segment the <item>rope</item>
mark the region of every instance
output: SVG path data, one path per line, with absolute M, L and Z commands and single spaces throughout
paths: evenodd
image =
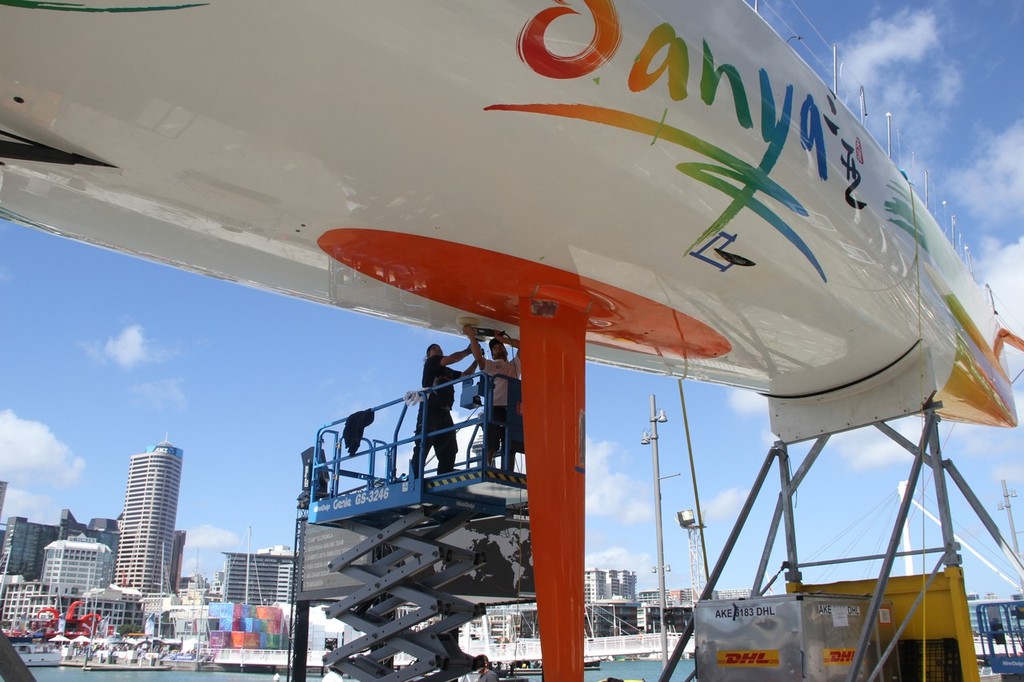
M 708 560 L 704 532 L 704 526 L 701 509 L 693 451 L 683 387 L 683 379 L 679 377 L 678 384 L 688 453 L 695 500 L 696 511 L 701 542 L 701 548 L 703 557 L 705 585 L 709 579 L 708 568 Z M 701 595 L 691 595 L 691 599 L 698 599 Z M 688 356 L 685 361 L 688 363 Z

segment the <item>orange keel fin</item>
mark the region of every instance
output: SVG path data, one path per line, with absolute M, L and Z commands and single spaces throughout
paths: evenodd
M 583 682 L 584 611 L 583 590 L 585 463 L 585 337 L 589 304 L 583 292 L 559 287 L 538 287 L 532 297 L 520 299 L 520 349 L 522 354 L 524 434 L 527 460 L 530 524 L 543 663 L 546 679 L 562 682 Z

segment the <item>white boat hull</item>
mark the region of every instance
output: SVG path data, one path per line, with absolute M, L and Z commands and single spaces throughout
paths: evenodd
M 51 231 L 202 272 L 404 322 L 456 332 L 459 314 L 476 314 L 492 326 L 512 328 L 519 322 L 515 302 L 530 282 L 510 282 L 508 271 L 526 262 L 525 277 L 565 274 L 596 300 L 587 334 L 587 356 L 593 360 L 750 388 L 774 396 L 804 396 L 833 391 L 879 372 L 918 345 L 930 358 L 931 383 L 944 392 L 946 416 L 985 423 L 1015 423 L 1011 391 L 991 347 L 998 327 L 965 268 L 884 152 L 789 47 L 741 2 L 576 3 L 571 14 L 545 2 L 437 3 L 302 1 L 253 5 L 242 0 L 169 7 L 138 0 L 134 12 L 88 12 L 130 4 L 95 0 L 65 12 L 55 3 L 0 3 L 0 131 L 110 164 L 115 168 L 10 161 L 1 168 L 0 215 Z M 704 48 L 715 66 L 735 69 L 735 85 L 702 72 Z M 499 273 L 450 258 L 479 255 Z M 412 263 L 406 257 L 426 245 L 436 259 Z M 733 265 L 714 249 L 756 265 Z

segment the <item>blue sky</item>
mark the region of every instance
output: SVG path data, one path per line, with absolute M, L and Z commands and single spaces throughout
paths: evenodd
M 418 382 L 424 349 L 434 341 L 451 350 L 463 347 L 462 339 L 407 327 L 175 270 L 0 222 L 0 479 L 11 482 L 2 515 L 52 523 L 66 507 L 81 521 L 120 513 L 129 457 L 166 438 L 186 452 L 177 527 L 188 531 L 185 573 L 220 569 L 222 552 L 293 544 L 296 495 L 300 488 L 299 452 L 311 444 L 321 424 L 399 396 Z M 931 205 L 942 223 L 955 214 L 980 282 L 991 284 L 1004 325 L 1024 336 L 1024 279 L 1019 272 L 1024 250 L 1024 92 L 1019 71 L 1024 55 L 1020 2 L 994 0 L 974 3 L 880 3 L 854 13 L 833 3 L 760 3 L 764 15 L 784 34 L 801 36 L 790 43 L 831 83 L 830 40 L 839 43 L 843 77 L 840 90 L 856 110 L 859 83 L 866 85 L 869 129 L 885 144 L 887 111 L 893 113 L 894 155 L 920 188 L 929 170 Z M 636 569 L 643 589 L 656 586 L 651 450 L 638 442 L 648 422 L 648 395 L 654 394 L 670 420 L 659 427 L 668 586 L 689 587 L 687 537 L 674 522 L 675 511 L 694 507 L 677 381 L 669 378 L 588 365 L 587 566 Z M 870 432 L 836 439 L 799 496 L 797 509 L 802 558 L 881 551 L 896 507 L 896 486 L 910 468 L 905 454 Z M 686 382 L 687 408 L 711 562 L 715 560 L 772 440 L 764 398 L 722 387 Z M 1020 431 L 942 424 L 944 454 L 955 461 L 1006 533 L 1000 479 L 1021 490 L 1016 525 L 1024 529 L 1024 437 Z M 954 492 L 957 532 L 1006 575 L 1013 574 Z M 752 530 L 720 587 L 748 587 L 763 537 Z M 968 589 L 1009 595 L 1011 585 L 964 550 Z M 937 534 L 917 514 L 914 546 L 936 546 Z M 763 523 L 775 502 L 769 494 L 755 511 L 753 524 Z M 860 566 L 821 577 L 863 577 L 871 573 Z M 1014 377 L 1024 366 L 1019 352 L 1010 351 Z M 777 552 L 769 568 L 774 572 L 783 558 Z

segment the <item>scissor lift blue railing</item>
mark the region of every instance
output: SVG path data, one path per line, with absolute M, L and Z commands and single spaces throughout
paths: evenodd
M 346 443 L 345 430 L 351 419 L 364 419 L 365 410 L 322 426 L 317 432 L 313 464 L 307 484 L 311 500 L 308 519 L 310 523 L 330 525 L 337 521 L 357 517 L 365 521 L 378 514 L 386 522 L 397 514 L 421 504 L 444 505 L 458 504 L 460 509 L 476 509 L 485 514 L 504 513 L 509 504 L 525 504 L 526 477 L 524 455 L 513 450 L 514 444 L 522 442 L 519 381 L 476 373 L 435 387 L 425 388 L 372 408 L 373 421 L 359 432 L 357 444 Z M 426 427 L 426 411 L 418 408 L 432 393 L 449 386 L 480 398 L 480 404 L 448 428 L 430 431 Z M 438 474 L 436 463 L 426 456 L 426 443 L 429 438 L 451 431 L 463 434 L 468 429 L 470 434 L 459 447 L 454 471 Z M 508 381 L 509 408 L 507 421 L 501 423 L 493 415 L 492 397 L 495 381 Z M 493 466 L 486 459 L 486 434 L 493 423 L 505 428 L 502 447 Z M 415 468 L 411 461 L 417 442 L 420 461 Z M 381 425 L 381 419 L 393 419 L 393 425 Z M 419 434 L 415 433 L 417 419 L 421 420 Z M 408 469 L 402 471 L 403 458 Z
M 488 557 L 448 540 L 448 536 L 475 519 L 527 512 L 525 461 L 517 459 L 512 443 L 522 443 L 519 381 L 477 373 L 436 387 L 428 388 L 320 427 L 311 456 L 306 454 L 303 497 L 309 500 L 307 522 L 347 530 L 364 538 L 328 563 L 328 569 L 360 585 L 331 606 L 327 612 L 362 634 L 324 657 L 324 664 L 362 682 L 405 682 L 414 678 L 428 682 L 445 682 L 471 673 L 474 660 L 458 648 L 457 628 L 484 612 L 485 606 L 444 591 L 445 586 L 483 565 Z M 430 395 L 449 386 L 461 390 L 470 416 L 462 416 L 449 428 L 428 432 L 425 408 L 410 419 L 411 406 L 425 403 Z M 489 426 L 496 423 L 492 402 L 495 381 L 508 381 L 508 411 L 502 447 L 494 467 L 488 462 L 486 436 Z M 426 454 L 427 439 L 449 431 L 466 434 L 457 452 L 454 471 L 439 473 Z M 404 653 L 412 663 L 395 669 L 394 656 Z M 410 459 L 418 442 L 419 460 L 414 467 Z M 387 437 L 373 436 L 384 428 Z
M 1024 674 L 1024 601 L 991 602 L 983 603 L 976 606 L 977 630 L 982 645 L 983 663 L 989 666 L 994 674 Z

